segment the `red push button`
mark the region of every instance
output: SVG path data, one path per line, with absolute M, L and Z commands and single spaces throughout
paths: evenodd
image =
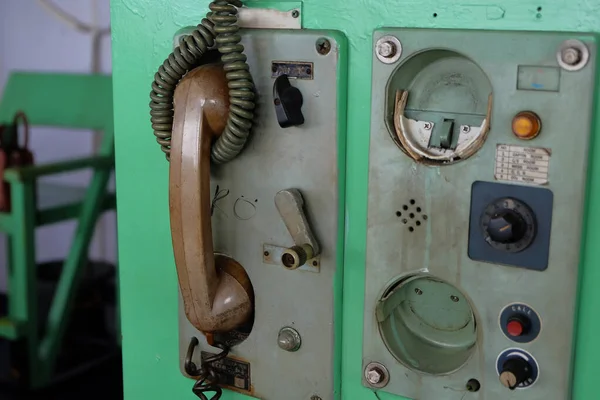
M 521 322 L 517 320 L 513 320 L 508 322 L 507 327 L 507 331 L 510 336 L 517 337 L 522 335 L 524 330 L 524 328 Z

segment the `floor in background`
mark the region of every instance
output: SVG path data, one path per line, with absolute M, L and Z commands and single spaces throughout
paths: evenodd
M 79 400 L 83 399 L 90 400 L 119 400 L 123 399 L 121 356 L 118 354 L 113 358 L 81 375 L 50 388 L 34 393 L 20 393 L 5 387 L 0 387 L 0 400 Z

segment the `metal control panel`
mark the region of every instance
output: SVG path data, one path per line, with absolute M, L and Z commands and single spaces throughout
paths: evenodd
M 556 33 L 380 29 L 373 35 L 372 115 L 370 141 L 366 282 L 363 356 L 364 386 L 412 399 L 427 400 L 452 399 L 570 399 L 577 286 L 597 52 L 596 39 L 591 35 Z
M 242 31 L 242 41 L 257 91 L 257 105 L 252 133 L 244 151 L 233 162 L 211 168 L 212 224 L 215 251 L 235 259 L 246 269 L 254 291 L 255 303 L 253 324 L 222 336 L 219 340 L 232 346 L 228 356 L 211 364 L 221 387 L 260 399 L 279 400 L 334 399 L 334 375 L 339 356 L 335 351 L 334 342 L 342 339 L 335 333 L 339 328 L 335 302 L 341 300 L 341 260 L 343 229 L 343 184 L 344 136 L 339 134 L 340 122 L 344 120 L 345 100 L 337 83 L 344 74 L 345 43 L 342 35 L 332 31 L 318 31 L 253 29 Z M 180 300 L 179 315 L 180 369 L 188 377 L 185 368 L 186 357 L 198 367 L 210 357 L 220 353 L 220 349 L 209 345 L 206 336 L 191 325 Z M 192 346 L 191 357 L 188 351 L 193 337 L 199 341 Z

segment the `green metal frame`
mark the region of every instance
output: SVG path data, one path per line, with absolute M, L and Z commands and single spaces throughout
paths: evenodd
M 181 376 L 177 325 L 178 307 L 177 278 L 172 255 L 168 213 L 168 169 L 153 137 L 149 121 L 148 94 L 155 71 L 172 49 L 173 36 L 181 27 L 197 25 L 206 12 L 210 0 L 112 0 L 111 17 L 113 41 L 113 73 L 115 85 L 115 102 L 116 150 L 118 166 L 117 189 L 119 193 L 119 254 L 124 354 L 124 391 L 126 400 L 194 399 L 189 380 Z M 499 1 L 435 0 L 413 1 L 351 0 L 302 0 L 301 16 L 304 29 L 338 29 L 347 35 L 350 49 L 348 63 L 346 194 L 343 293 L 343 330 L 341 383 L 343 400 L 401 400 L 397 396 L 374 392 L 362 385 L 363 311 L 364 307 L 368 177 L 373 31 L 380 27 L 426 27 L 433 28 L 550 31 L 600 32 L 600 8 L 598 0 L 507 0 Z M 573 400 L 598 399 L 598 360 L 600 356 L 600 325 L 599 310 L 600 256 L 600 208 L 593 206 L 600 203 L 600 124 L 596 121 L 593 141 L 590 145 L 591 162 L 589 166 L 586 219 L 581 257 L 577 347 L 573 387 Z M 222 399 L 248 399 L 243 395 L 227 392 Z M 450 390 L 443 400 L 459 399 L 462 395 Z M 297 2 L 280 1 L 284 6 L 295 7 Z M 245 0 L 249 6 L 266 2 Z M 600 116 L 600 102 L 593 110 Z
M 111 76 L 100 75 L 44 74 L 38 73 L 15 73 L 10 76 L 0 104 L 0 123 L 9 123 L 16 111 L 25 111 L 31 125 L 86 129 L 103 132 L 102 141 L 97 155 L 44 165 L 37 165 L 6 170 L 4 178 L 11 186 L 12 211 L 0 214 L 0 231 L 8 234 L 8 283 L 9 303 L 8 316 L 0 320 L 0 336 L 11 340 L 24 339 L 27 347 L 28 383 L 32 388 L 43 386 L 50 380 L 73 303 L 75 293 L 87 259 L 88 248 L 93 235 L 96 222 L 103 211 L 115 208 L 115 195 L 108 193 L 107 186 L 114 164 L 114 142 Z M 51 306 L 46 325 L 41 331 L 37 318 L 35 227 L 77 218 L 77 228 Z M 82 190 L 38 182 L 38 178 L 83 169 L 93 169 L 90 185 Z

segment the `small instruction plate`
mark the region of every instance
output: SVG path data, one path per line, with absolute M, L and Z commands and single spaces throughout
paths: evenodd
M 549 166 L 551 154 L 551 149 L 535 147 L 529 147 L 514 145 L 498 144 L 496 149 L 495 170 L 495 180 L 518 182 L 537 185 L 544 185 L 548 184 Z
M 306 80 L 310 80 L 314 79 L 314 65 L 312 62 L 286 61 L 273 61 L 271 68 L 272 74 L 272 78 L 276 78 L 282 75 L 286 75 L 290 78 L 302 79 Z
M 226 357 L 210 364 L 216 374 L 221 386 L 229 389 L 247 394 L 252 395 L 251 390 L 250 367 L 250 363 L 230 357 Z M 203 351 L 201 355 L 203 361 L 207 358 L 216 356 L 215 354 Z

